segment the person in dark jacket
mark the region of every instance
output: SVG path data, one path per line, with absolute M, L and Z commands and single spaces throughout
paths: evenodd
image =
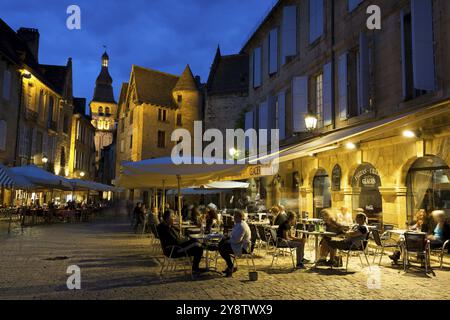
M 180 236 L 179 232 L 180 231 L 173 226 L 174 216 L 174 211 L 169 209 L 164 212 L 163 217 L 163 221 L 159 224 L 157 228 L 159 237 L 162 245 L 164 254 L 169 257 L 172 253 L 172 258 L 177 258 L 185 256 L 186 254 L 191 257 L 193 257 L 193 261 L 192 270 L 195 274 L 203 271 L 199 267 L 200 262 L 203 255 L 203 249 L 201 245 L 196 239 L 188 240 Z M 183 249 L 174 249 L 170 247 L 175 246 L 182 248 Z

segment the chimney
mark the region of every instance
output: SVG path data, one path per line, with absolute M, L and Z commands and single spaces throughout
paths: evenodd
M 198 87 L 202 86 L 201 85 L 201 77 L 198 75 L 195 76 L 195 81 Z
M 17 32 L 18 36 L 25 42 L 27 43 L 29 49 L 33 55 L 36 61 L 37 62 L 38 62 L 39 42 L 39 37 L 40 37 L 38 29 L 28 28 L 20 28 Z

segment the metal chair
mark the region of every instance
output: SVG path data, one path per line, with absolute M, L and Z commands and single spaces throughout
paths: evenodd
M 365 239 L 363 240 L 353 242 L 348 250 L 338 250 L 344 253 L 347 257 L 346 264 L 346 271 L 348 271 L 348 266 L 349 260 L 351 253 L 357 253 L 361 263 L 362 268 L 364 265 L 363 261 L 360 254 L 364 254 L 367 263 L 369 268 L 369 270 L 371 270 L 371 266 L 368 257 L 367 253 L 367 249 L 371 231 L 369 231 Z
M 192 267 L 192 263 L 191 258 L 188 254 L 184 248 L 177 246 L 172 246 L 164 247 L 161 243 L 161 247 L 164 254 L 164 258 L 163 262 L 161 266 L 160 275 L 162 279 L 164 276 L 164 272 L 165 268 L 167 272 L 171 267 L 173 271 L 176 271 L 176 267 L 179 265 L 184 267 L 183 270 L 186 276 L 187 274 L 186 266 L 188 266 L 189 272 L 192 279 L 193 279 Z
M 430 243 L 427 239 L 427 235 L 423 233 L 414 233 L 408 232 L 404 234 L 405 240 L 403 246 L 403 253 L 404 271 L 406 272 L 407 267 L 410 262 L 410 254 L 413 253 L 417 254 L 419 258 L 425 258 L 425 270 L 427 274 L 430 267 Z
M 260 240 L 259 242 L 260 248 L 258 249 L 262 249 L 261 248 L 264 243 L 266 247 L 266 251 L 269 251 L 271 243 L 272 238 L 270 234 L 264 226 L 258 224 L 257 229 Z
M 251 251 L 248 253 L 246 253 L 242 252 L 240 256 L 232 254 L 231 256 L 233 259 L 233 265 L 237 267 L 239 259 L 246 258 L 247 266 L 249 268 L 250 268 L 249 261 L 249 257 L 251 261 L 253 266 L 253 271 L 256 272 L 256 266 L 254 260 L 254 256 L 253 251 L 255 247 L 256 243 L 255 244 L 252 240 L 251 247 Z
M 253 224 L 249 224 L 249 226 L 251 233 L 252 251 L 252 253 L 260 239 L 260 235 L 259 237 L 258 231 L 255 225 Z
M 444 268 L 443 267 L 443 263 L 445 254 L 445 250 L 449 247 L 450 243 L 450 240 L 448 240 L 443 244 L 442 248 L 432 249 L 431 248 L 431 253 L 437 253 L 439 259 L 440 265 L 440 269 Z
M 296 266 L 294 258 L 294 253 L 296 249 L 297 248 L 291 248 L 288 241 L 284 239 L 280 238 L 278 238 L 276 233 L 275 230 L 271 229 L 271 235 L 272 239 L 275 239 L 275 250 L 273 254 L 272 264 L 271 265 L 271 269 L 278 260 L 279 255 L 281 254 L 284 256 L 285 253 L 287 253 L 291 256 L 293 267 L 295 270 Z
M 396 226 L 388 224 L 384 224 L 383 227 L 383 234 L 381 235 L 381 239 L 384 240 L 389 240 L 391 236 L 391 233 L 388 231 L 394 230 Z
M 378 229 L 373 229 L 371 232 L 374 241 L 376 245 L 374 256 L 373 263 L 375 263 L 375 259 L 379 253 L 380 255 L 379 265 L 381 265 L 382 258 L 385 252 L 386 247 L 387 248 L 398 248 L 398 244 L 396 243 L 389 243 L 389 238 L 388 240 L 384 240 L 382 239 Z

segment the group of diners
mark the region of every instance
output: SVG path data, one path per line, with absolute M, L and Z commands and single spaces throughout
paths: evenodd
M 162 220 L 157 227 L 158 235 L 165 255 L 174 258 L 178 258 L 187 255 L 193 258 L 192 271 L 194 276 L 209 270 L 200 268 L 200 263 L 203 256 L 204 246 L 200 241 L 194 238 L 189 239 L 181 235 L 179 230 L 174 224 L 175 219 L 174 215 L 174 211 L 170 209 L 166 209 L 162 216 Z M 228 237 L 223 237 L 218 246 L 219 253 L 226 263 L 227 267 L 222 273 L 227 277 L 231 277 L 237 270 L 233 263 L 232 256 L 240 256 L 251 252 L 251 232 L 249 226 L 244 219 L 246 214 L 241 210 L 235 210 L 234 217 L 234 226 Z

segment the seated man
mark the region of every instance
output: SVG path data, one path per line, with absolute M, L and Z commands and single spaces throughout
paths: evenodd
M 348 228 L 342 225 L 334 219 L 332 212 L 328 209 L 321 210 L 321 215 L 326 227 L 327 231 L 335 233 L 339 235 L 343 234 Z M 330 252 L 328 245 L 326 243 L 326 239 L 331 240 L 331 237 L 324 237 L 320 243 L 320 257 L 316 264 L 317 265 L 332 265 L 333 261 L 331 260 L 327 262 L 326 260 Z
M 204 271 L 199 268 L 200 261 L 203 255 L 203 249 L 201 245 L 198 241 L 194 239 L 190 240 L 185 239 L 180 236 L 179 231 L 173 225 L 174 218 L 173 214 L 173 210 L 168 209 L 164 212 L 163 217 L 163 221 L 158 225 L 157 229 L 158 233 L 163 249 L 165 255 L 169 257 L 172 252 L 172 258 L 178 258 L 182 257 L 186 255 L 193 257 L 193 263 L 192 270 L 195 274 Z M 177 246 L 183 249 L 174 249 L 173 253 L 171 246 Z
M 363 213 L 358 213 L 356 216 L 356 225 L 349 231 L 345 233 L 345 240 L 333 240 L 329 238 L 325 238 L 325 242 L 330 252 L 330 260 L 334 265 L 336 261 L 335 259 L 337 250 L 349 250 L 350 248 L 357 249 L 360 241 L 366 240 L 369 230 L 366 224 L 367 220 L 367 216 Z
M 306 240 L 302 238 L 291 237 L 291 228 L 296 225 L 296 216 L 294 212 L 288 212 L 285 220 L 279 227 L 277 231 L 277 237 L 286 240 L 290 248 L 296 248 L 297 268 L 302 269 L 304 268 L 304 262 L 307 262 L 304 258 L 304 248 Z
M 158 208 L 154 206 L 151 212 L 150 209 L 147 215 L 147 220 L 149 225 L 157 225 L 159 224 L 158 217 Z
M 233 273 L 237 271 L 237 268 L 234 267 L 232 262 L 231 255 L 239 256 L 243 253 L 245 254 L 250 252 L 251 248 L 251 231 L 248 225 L 244 220 L 244 213 L 240 210 L 236 210 L 234 216 L 234 226 L 228 239 L 223 239 L 219 244 L 219 252 L 220 254 L 227 264 L 227 268 L 224 272 L 227 277 L 231 277 Z
M 274 220 L 274 224 L 272 225 L 278 226 L 284 223 L 287 219 L 287 215 L 282 206 L 278 206 L 277 209 L 278 209 L 278 213 L 276 215 Z M 272 212 L 277 212 L 276 210 L 272 209 Z

